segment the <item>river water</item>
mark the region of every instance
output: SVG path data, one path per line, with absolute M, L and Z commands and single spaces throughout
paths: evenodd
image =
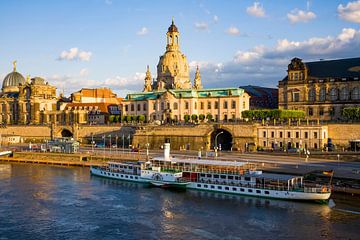
M 19 164 L 0 164 L 0 239 L 359 239 L 360 231 L 359 199 L 348 200 L 350 197 L 337 196 L 327 205 L 312 203 L 282 201 L 229 195 L 189 190 L 180 192 L 148 187 L 142 184 L 119 181 L 90 176 L 88 168 L 76 168 Z

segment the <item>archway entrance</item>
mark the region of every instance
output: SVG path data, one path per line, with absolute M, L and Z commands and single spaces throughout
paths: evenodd
M 69 138 L 73 137 L 73 133 L 67 129 L 63 129 L 61 132 L 61 136 L 64 137 L 69 137 Z
M 211 147 L 213 150 L 216 144 L 215 141 L 215 137 L 216 139 L 216 140 L 219 150 L 231 150 L 232 146 L 232 141 L 233 139 L 231 134 L 229 131 L 222 129 L 216 129 L 211 135 Z

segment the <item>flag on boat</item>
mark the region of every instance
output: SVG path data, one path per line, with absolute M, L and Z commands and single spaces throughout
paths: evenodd
M 328 170 L 330 171 L 323 171 L 323 174 L 326 175 L 332 175 L 334 171 L 332 170 Z

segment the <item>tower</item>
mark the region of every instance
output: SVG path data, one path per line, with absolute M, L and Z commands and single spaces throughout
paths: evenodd
M 149 69 L 149 65 L 147 65 L 147 69 L 145 79 L 143 80 L 145 80 L 143 92 L 148 92 L 152 91 L 152 86 L 151 81 L 152 79 L 151 74 Z
M 202 89 L 201 79 L 200 70 L 199 72 L 199 67 L 197 66 L 194 80 L 194 84 L 193 88 L 199 90 L 197 89 Z
M 191 83 L 189 75 L 189 68 L 186 56 L 180 52 L 180 34 L 173 20 L 167 31 L 166 36 L 166 50 L 164 54 L 160 57 L 159 62 L 157 66 L 157 84 L 162 83 L 163 87 L 167 89 L 191 89 Z M 156 88 L 159 89 L 159 86 Z

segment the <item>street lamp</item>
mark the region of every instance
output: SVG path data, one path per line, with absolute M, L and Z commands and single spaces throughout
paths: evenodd
M 94 154 L 94 144 L 93 133 L 91 133 L 91 139 L 92 151 Z
M 149 143 L 146 143 L 146 151 L 147 161 L 149 158 Z
M 215 153 L 215 157 L 217 157 L 218 156 L 217 151 L 218 147 L 217 146 L 217 137 L 221 134 L 225 132 L 222 131 L 218 133 L 215 137 L 215 143 L 214 141 L 215 144 L 214 149 Z
M 337 154 L 338 165 L 339 167 L 340 161 L 340 154 Z

